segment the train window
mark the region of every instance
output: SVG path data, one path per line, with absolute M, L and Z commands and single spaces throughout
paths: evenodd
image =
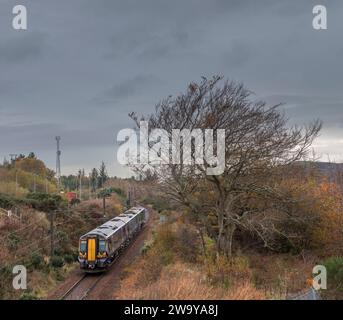
M 105 240 L 99 240 L 99 252 L 103 252 L 106 251 L 106 244 Z
M 86 250 L 87 242 L 85 241 L 81 241 L 80 244 L 80 251 L 82 252 L 86 252 Z

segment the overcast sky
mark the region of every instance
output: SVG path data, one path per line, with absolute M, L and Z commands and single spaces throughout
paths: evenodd
M 236 81 L 241 81 L 259 97 L 271 103 L 284 102 L 286 112 L 292 123 L 304 124 L 316 118 L 324 120 L 324 128 L 314 147 L 323 160 L 343 161 L 343 1 L 306 0 L 302 1 L 266 0 L 176 0 L 170 1 L 153 0 L 0 0 L 0 160 L 12 153 L 26 153 L 33 151 L 53 169 L 55 165 L 55 135 L 62 136 L 62 174 L 74 173 L 80 168 L 90 169 L 104 160 L 112 175 L 124 175 L 124 170 L 115 162 L 115 136 L 120 129 L 133 126 L 127 115 L 131 110 L 142 114 L 151 112 L 158 101 L 166 96 L 183 91 L 189 82 L 219 74 Z M 18 4 L 26 5 L 28 12 L 28 31 L 17 31 L 12 28 L 12 7 Z M 312 7 L 317 4 L 326 5 L 328 12 L 328 30 L 315 31 L 312 27 Z

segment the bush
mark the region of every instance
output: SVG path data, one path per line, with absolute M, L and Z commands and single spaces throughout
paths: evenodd
M 113 192 L 122 197 L 126 196 L 125 195 L 125 191 L 120 188 L 112 187 L 110 188 L 112 192 L 113 194 Z
M 191 262 L 196 262 L 197 258 L 199 242 L 198 236 L 194 229 L 189 225 L 173 223 L 165 223 L 158 227 L 153 234 L 153 239 L 145 243 L 141 251 L 143 258 L 141 267 L 145 275 L 143 280 L 141 279 L 142 283 L 148 283 L 157 279 L 163 267 L 173 265 L 176 261 Z M 154 269 L 154 273 L 150 271 Z
M 252 274 L 249 265 L 249 261 L 243 256 L 237 256 L 229 258 L 224 255 L 220 255 L 215 257 L 207 257 L 205 260 L 207 270 L 207 274 L 208 278 L 213 285 L 228 288 L 236 283 L 241 283 L 250 282 L 252 278 Z
M 44 265 L 44 261 L 43 256 L 38 253 L 34 253 L 31 257 L 31 265 L 36 269 L 40 269 Z
M 121 204 L 115 203 L 117 204 L 113 204 L 112 209 L 113 213 L 115 214 L 119 214 L 123 212 L 123 208 Z
M 58 256 L 53 256 L 50 261 L 51 266 L 55 268 L 60 268 L 64 265 L 64 261 L 62 257 Z
M 77 248 L 76 250 L 72 250 L 74 251 L 70 254 L 73 256 L 73 261 L 77 261 L 79 256 L 79 252 Z
M 5 209 L 9 209 L 13 207 L 15 204 L 15 203 L 14 199 L 9 196 L 2 194 L 0 194 L 0 207 Z
M 74 255 L 72 254 L 66 254 L 64 257 L 64 261 L 67 263 L 72 263 L 76 261 Z
M 13 289 L 11 281 L 13 275 L 12 272 L 12 268 L 9 266 L 0 266 L 0 299 L 2 300 L 8 297 L 9 291 Z
M 328 296 L 329 297 L 342 298 L 343 296 L 343 257 L 331 257 L 325 260 L 324 260 L 322 264 L 326 267 L 327 273 L 327 292 L 323 292 L 323 294 Z
M 142 255 L 146 255 L 151 248 L 153 244 L 153 242 L 151 241 L 145 241 L 143 246 L 140 251 L 141 256 Z
M 54 194 L 38 193 L 30 193 L 27 195 L 27 199 L 32 201 L 33 200 L 32 204 L 33 208 L 41 211 L 48 212 L 55 210 L 61 207 L 67 203 L 62 199 L 63 198 L 59 195 Z
M 154 244 L 154 248 L 158 253 L 159 251 L 159 258 L 161 262 L 163 265 L 167 265 L 171 263 L 175 260 L 175 255 L 177 255 L 177 251 L 174 249 L 176 249 L 177 241 L 176 235 L 173 231 L 170 225 L 163 225 L 158 231 L 155 235 Z
M 10 195 L 12 195 L 20 198 L 25 196 L 28 192 L 28 190 L 19 186 L 18 187 L 14 181 L 0 181 L 0 193 Z
M 21 199 L 16 198 L 6 194 L 0 193 L 0 208 L 9 209 L 10 209 L 17 205 L 24 204 L 26 202 Z
M 176 230 L 176 249 L 178 253 L 179 258 L 186 262 L 196 262 L 200 247 L 199 236 L 195 230 L 190 225 L 180 224 Z
M 20 242 L 20 238 L 19 237 L 16 233 L 11 233 L 8 237 L 8 246 L 10 250 L 16 250 Z
M 70 203 L 71 206 L 74 206 L 81 203 L 80 199 L 76 198 L 75 198 L 71 200 Z
M 22 294 L 20 298 L 20 300 L 37 300 L 40 298 L 35 294 L 30 292 L 26 292 Z
M 61 246 L 56 246 L 54 249 L 54 256 L 63 256 L 64 252 L 64 251 Z
M 142 203 L 145 204 L 151 204 L 154 210 L 158 211 L 160 213 L 164 211 L 172 210 L 171 209 L 171 207 L 167 201 L 161 198 L 150 197 L 146 197 L 148 198 L 143 199 Z
M 63 281 L 65 278 L 64 274 L 59 271 L 61 270 L 57 270 L 56 273 L 56 280 L 59 281 Z
M 66 232 L 62 230 L 57 230 L 56 234 L 56 238 L 57 238 L 60 245 L 60 246 L 64 246 L 68 244 L 70 242 L 68 234 Z

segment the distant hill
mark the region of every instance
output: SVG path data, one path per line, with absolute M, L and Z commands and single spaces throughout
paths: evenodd
M 315 162 L 313 163 L 323 174 L 330 175 L 331 175 L 339 171 L 343 172 L 343 163 L 339 163 L 321 162 Z
M 341 175 L 343 174 L 343 163 L 322 162 L 319 162 L 321 161 L 316 162 L 305 161 L 299 163 L 305 166 L 305 167 L 318 169 L 319 173 L 320 173 L 330 178 L 332 178 L 336 176 L 340 171 Z

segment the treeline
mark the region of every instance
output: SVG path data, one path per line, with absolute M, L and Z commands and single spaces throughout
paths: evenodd
M 57 191 L 55 175 L 54 171 L 46 167 L 43 161 L 37 158 L 35 154 L 32 152 L 26 156 L 22 153 L 17 157 L 10 160 L 4 159 L 3 163 L 0 166 L 0 193 L 6 194 L 18 197 L 23 197 L 30 192 L 40 192 L 53 193 Z
M 109 179 L 109 177 L 105 163 L 102 161 L 99 168 L 93 168 L 88 175 L 85 173 L 84 169 L 80 169 L 77 174 L 73 174 L 66 176 L 61 176 L 61 180 L 63 188 L 67 191 L 76 191 L 81 189 L 79 188 L 87 189 L 94 193 L 99 189 L 104 188 L 105 184 Z

